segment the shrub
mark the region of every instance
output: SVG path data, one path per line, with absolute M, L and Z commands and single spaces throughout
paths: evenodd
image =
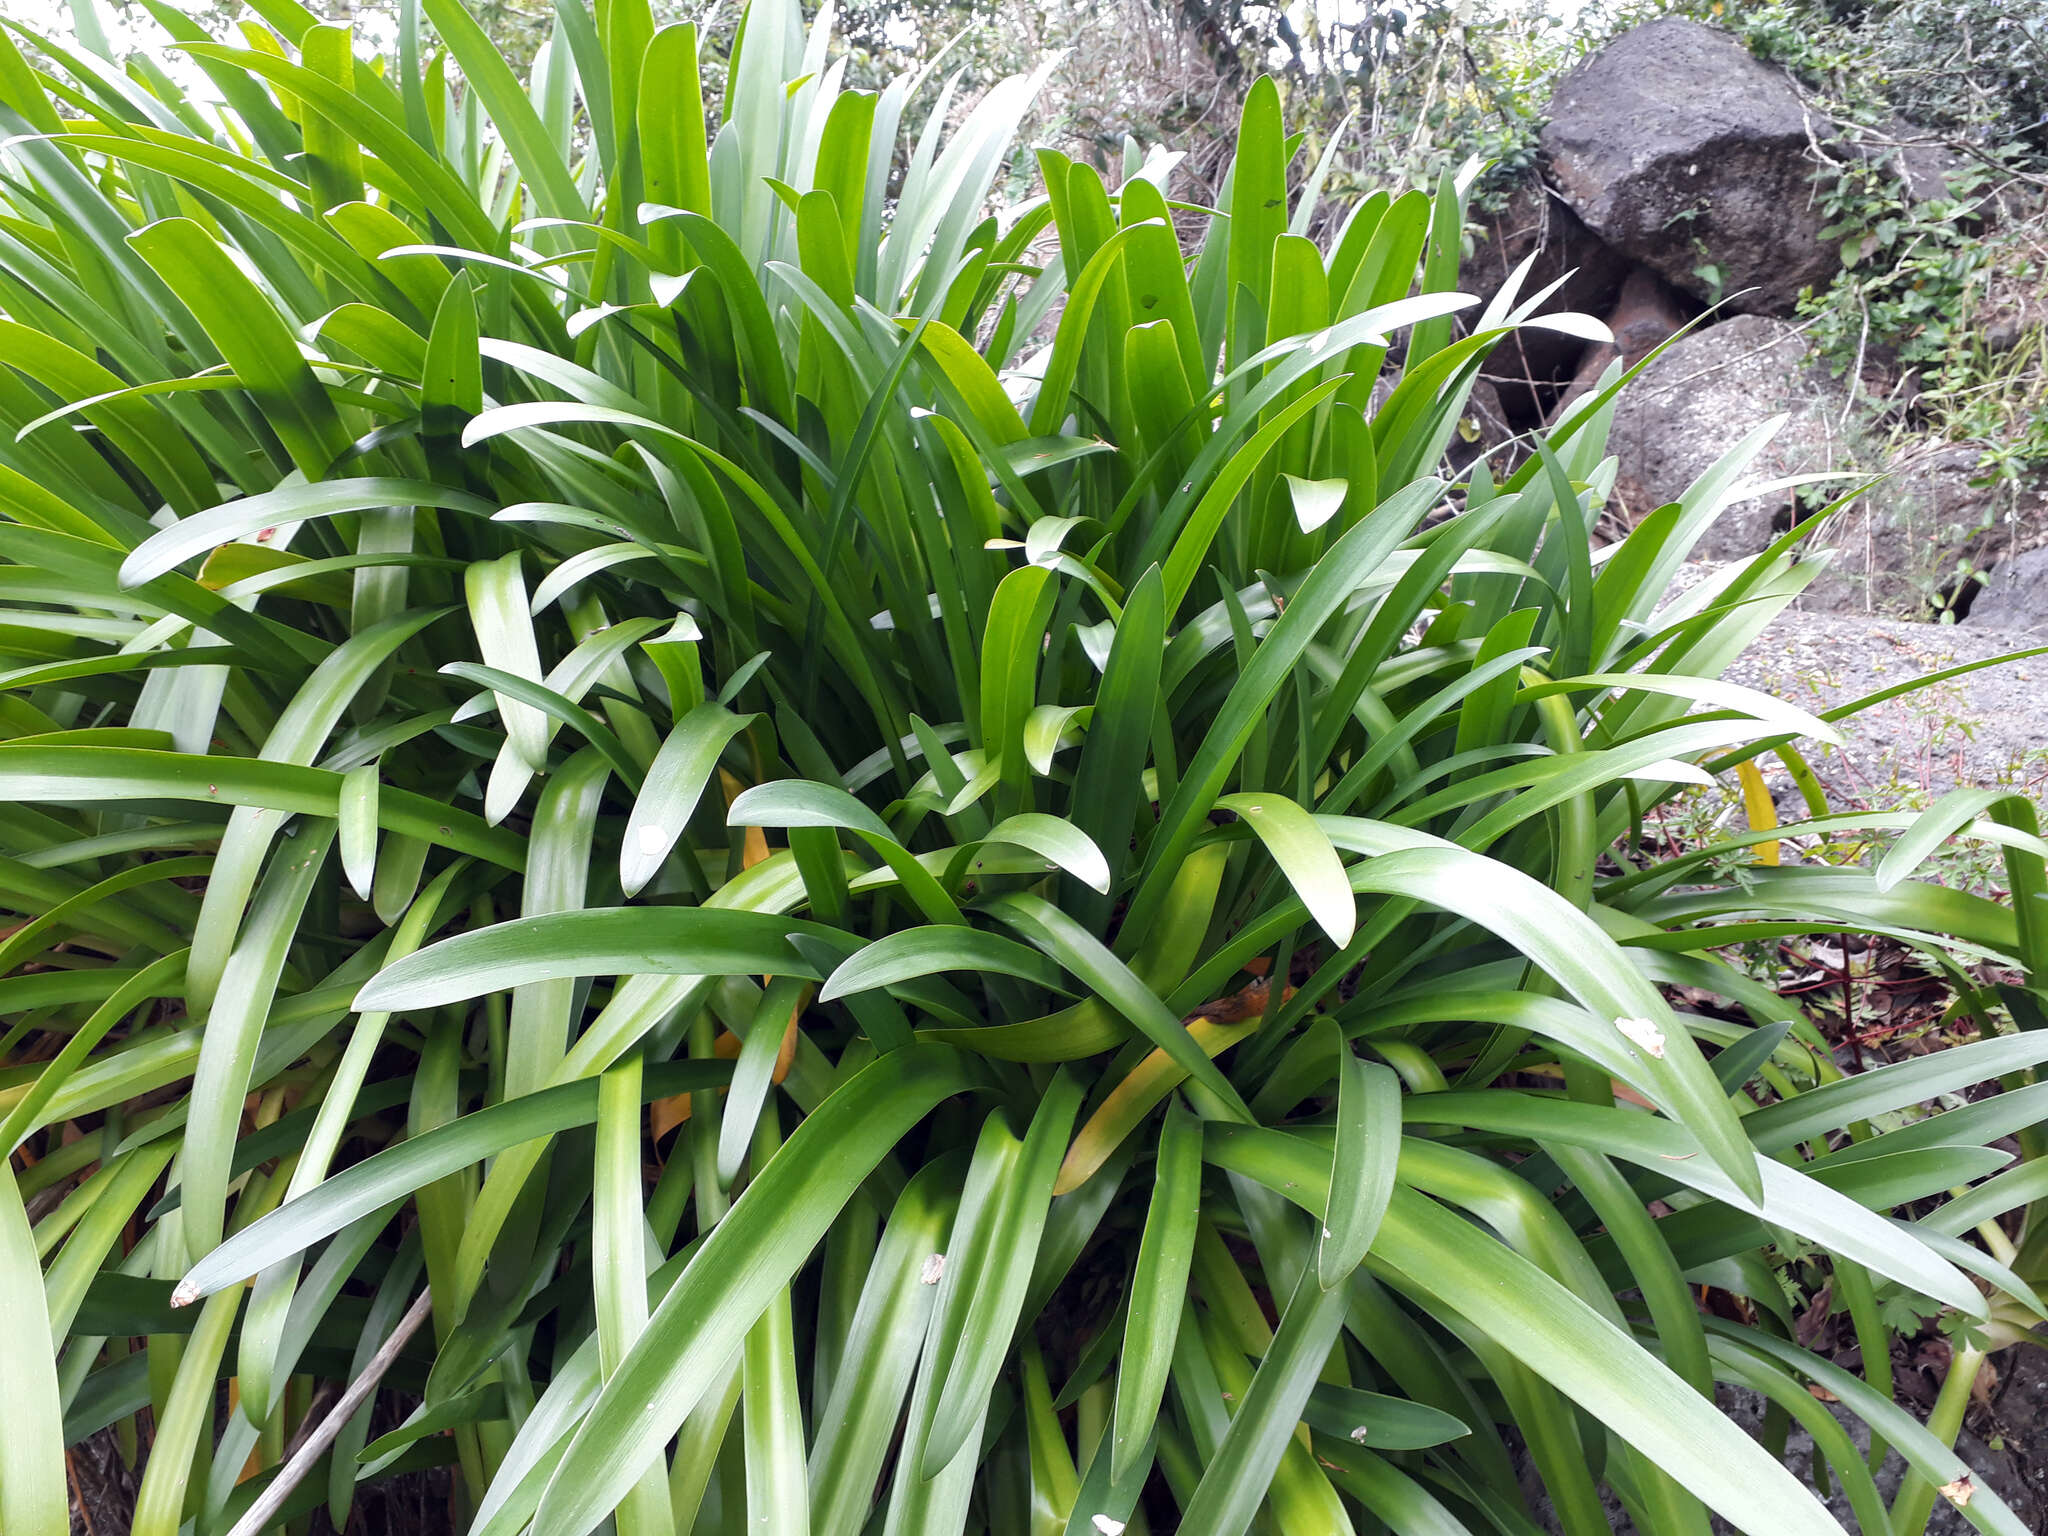
M 2035 1123 L 2041 1018 L 2043 849 L 2024 801 L 1964 794 L 1910 824 L 1877 869 L 1782 864 L 1773 816 L 1682 859 L 1645 852 L 1643 815 L 1708 770 L 1741 773 L 1829 725 L 1715 677 L 1817 569 L 1797 540 L 1674 598 L 1666 586 L 1770 430 L 1597 556 L 1609 389 L 1588 397 L 1513 476 L 1434 477 L 1486 352 L 1514 325 L 1588 326 L 1509 291 L 1453 341 L 1460 188 L 1360 200 L 1326 252 L 1307 241 L 1272 85 L 1249 93 L 1226 211 L 1173 207 L 1163 159 L 1121 181 L 1042 153 L 1042 198 L 986 213 L 1031 81 L 1007 81 L 962 115 L 940 88 L 887 204 L 916 79 L 854 95 L 788 0 L 756 0 L 707 140 L 691 26 L 653 29 L 645 5 L 570 6 L 526 91 L 452 0 L 429 0 L 385 61 L 283 0 L 245 48 L 209 42 L 159 7 L 219 99 L 185 93 L 157 66 L 0 43 L 10 174 L 0 232 L 6 861 L 0 1256 L 0 1525 L 12 1536 L 65 1530 L 64 1446 L 111 1425 L 147 1450 L 132 1529 L 145 1536 L 345 1515 L 361 1481 L 452 1462 L 461 1518 L 476 1533 L 863 1532 L 1529 1531 L 1518 1456 L 1571 1536 L 1608 1528 L 1604 1489 L 1649 1533 L 1837 1531 L 1819 1502 L 1714 1406 L 1717 1381 L 1750 1387 L 1810 1428 L 1867 1530 L 1918 1531 L 1937 1488 L 1986 1531 L 2020 1527 L 1949 1451 L 1980 1355 L 2037 1318 L 2042 1242 L 1999 1225 L 2039 1180 L 1988 1144 Z M 1716 953 L 1773 934 L 1849 930 L 2012 970 L 1956 1000 L 1979 1042 L 1845 1080 L 1814 1027 Z M 1929 1429 L 1889 1402 L 1890 1335 L 1942 1311 L 1959 1361 Z M 2013 907 L 1907 878 L 1956 832 L 2003 847 Z M 1811 1383 L 1868 1420 L 1916 1470 L 1894 1519 Z M 1799 1344 L 1791 1306 L 1846 1312 L 1863 1376 Z M 1880 1116 L 1992 1077 L 2016 1089 L 1877 1135 Z M 418 1406 L 367 1447 L 372 1389 Z M 1817 809 L 1802 834 L 1901 826 Z M 356 1383 L 339 1410 L 308 1412 L 313 1381 Z

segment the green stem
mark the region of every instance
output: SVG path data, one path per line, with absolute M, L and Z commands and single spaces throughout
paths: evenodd
M 1894 1386 L 1890 1355 L 1890 1333 L 1882 1322 L 1871 1277 L 1862 1265 L 1837 1257 L 1833 1265 L 1837 1292 L 1848 1309 L 1862 1356 L 1864 1380 L 1887 1401 L 1893 1400 Z M 1867 1463 L 1873 1474 L 1881 1466 L 1889 1447 L 1873 1431 Z
M 642 1068 L 640 1056 L 631 1054 L 600 1076 L 595 1156 L 594 1215 L 591 1250 L 593 1289 L 601 1366 L 607 1377 L 614 1373 L 648 1323 L 648 1309 L 643 1219 L 640 1127 Z M 658 1457 L 650 1463 L 614 1514 L 619 1536 L 673 1536 L 666 1467 Z
M 1988 1353 L 1968 1344 L 1955 1347 L 1950 1366 L 1926 1427 L 1946 1447 L 1953 1448 L 1961 1429 L 1974 1384 Z M 1923 1476 L 1912 1472 L 1902 1484 L 1891 1510 L 1895 1536 L 1923 1536 L 1932 1511 L 1937 1489 Z

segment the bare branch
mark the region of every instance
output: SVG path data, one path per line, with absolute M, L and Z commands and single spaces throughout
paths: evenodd
M 311 1472 L 354 1414 L 373 1393 L 402 1350 L 431 1314 L 431 1292 L 424 1289 L 370 1362 L 268 1486 L 230 1532 L 228 1536 L 256 1536 L 271 1524 L 290 1496 Z

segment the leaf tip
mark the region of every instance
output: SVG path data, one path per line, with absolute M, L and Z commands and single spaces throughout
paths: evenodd
M 130 590 L 145 584 L 160 573 L 152 568 L 152 563 L 144 558 L 154 540 L 150 540 L 129 553 L 120 565 L 117 575 L 117 583 L 121 590 Z

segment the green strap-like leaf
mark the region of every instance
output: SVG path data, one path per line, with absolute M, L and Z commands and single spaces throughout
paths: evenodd
M 933 1403 L 929 1430 L 919 1463 L 924 1479 L 935 1477 L 951 1463 L 987 1410 L 988 1396 L 1010 1348 L 1032 1272 L 1060 1161 L 1084 1093 L 1080 1081 L 1064 1070 L 1056 1075 L 1039 1103 L 1015 1161 L 1002 1183 L 999 1210 L 986 1236 L 987 1271 L 973 1276 L 974 1286 L 955 1315 L 960 1334 Z
M 1066 990 L 1069 982 L 1060 967 L 1039 951 L 992 933 L 955 924 L 905 929 L 882 938 L 851 955 L 826 978 L 818 997 L 823 1002 L 951 970 L 1015 976 L 1057 990 Z
M 682 716 L 664 741 L 632 806 L 620 852 L 620 883 L 628 897 L 637 893 L 655 876 L 685 830 L 723 749 L 754 717 L 736 714 L 717 704 L 704 703 Z
M 711 1371 L 731 1355 L 778 1290 L 788 1283 L 854 1190 L 905 1132 L 943 1099 L 976 1086 L 967 1058 L 949 1047 L 920 1045 L 898 1050 L 853 1077 L 801 1123 L 695 1254 L 619 1370 L 608 1379 L 549 1482 L 534 1518 L 540 1529 L 587 1530 L 615 1508 L 645 1459 L 668 1440 L 706 1389 Z
M 1626 1335 L 1532 1265 L 1419 1195 L 1397 1189 L 1379 1240 L 1385 1261 L 1421 1289 L 1442 1298 L 1654 1461 L 1707 1504 L 1751 1536 L 1842 1536 L 1841 1528 L 1810 1493 L 1742 1431 Z
M 1041 898 L 1021 893 L 996 898 L 984 910 L 1011 926 L 1058 961 L 1168 1055 L 1191 1078 L 1210 1091 L 1237 1116 L 1249 1122 L 1251 1117 L 1242 1099 L 1178 1019 L 1168 1012 L 1158 996 L 1097 940 L 1078 927 L 1072 918 Z
M 193 313 L 270 422 L 301 472 L 310 480 L 322 476 L 349 446 L 349 436 L 333 405 L 270 301 L 204 228 L 190 219 L 170 218 L 153 224 L 131 236 L 131 242 Z
M 1264 845 L 1303 904 L 1337 946 L 1350 943 L 1356 925 L 1356 901 L 1336 849 L 1310 812 L 1283 796 L 1266 792 L 1247 792 L 1221 797 L 1215 806 L 1240 816 Z
M 312 485 L 291 485 L 220 505 L 162 530 L 134 550 L 120 566 L 121 587 L 136 588 L 171 571 L 188 560 L 248 534 L 285 524 L 385 507 L 408 505 L 445 508 L 487 517 L 495 509 L 480 497 L 424 481 L 372 478 L 326 480 Z
M 831 1394 L 817 1412 L 809 1480 L 813 1527 L 819 1536 L 857 1536 L 865 1525 L 877 1480 L 895 1439 L 895 1427 L 921 1355 L 940 1276 L 932 1272 L 935 1258 L 942 1259 L 959 1197 L 960 1162 L 947 1157 L 924 1165 L 899 1195 L 864 1280 Z
M 24 1536 L 67 1536 L 70 1520 L 62 1416 L 49 1312 L 36 1248 L 12 1168 L 0 1172 L 0 1326 L 4 1326 L 5 1345 L 0 1347 L 0 1390 L 9 1406 L 10 1429 L 0 1439 L 0 1525 Z
M 482 1161 L 507 1148 L 595 1121 L 600 1085 L 592 1078 L 556 1087 L 475 1112 L 400 1143 L 333 1176 L 227 1239 L 187 1272 L 174 1300 L 189 1302 L 233 1284 L 332 1235 L 350 1223 L 402 1199 L 424 1185 Z M 723 1085 L 730 1072 L 724 1063 L 683 1062 L 648 1070 L 643 1095 L 654 1097 Z
M 360 1010 L 394 1012 L 434 1007 L 538 981 L 589 976 L 695 976 L 777 974 L 817 979 L 816 973 L 787 941 L 792 922 L 766 913 L 705 908 L 586 908 L 523 918 L 453 936 L 393 963 L 364 986 L 354 1001 Z
M 1324 1290 L 1305 1269 L 1272 1341 L 1182 1516 L 1181 1530 L 1205 1536 L 1242 1536 L 1266 1497 L 1316 1381 L 1342 1328 L 1347 1302 L 1342 1289 Z
M 1171 1364 L 1186 1297 L 1201 1197 L 1201 1123 L 1177 1102 L 1169 1107 L 1160 1136 L 1151 1200 L 1139 1252 L 1117 1376 L 1110 1446 L 1110 1477 L 1121 1484 L 1149 1446 Z
M 1332 1185 L 1316 1257 L 1319 1284 L 1327 1290 L 1345 1281 L 1366 1257 L 1392 1194 L 1399 1160 L 1400 1081 L 1390 1067 L 1361 1059 L 1347 1047 L 1340 1053 L 1336 1145 L 1333 1160 Z

